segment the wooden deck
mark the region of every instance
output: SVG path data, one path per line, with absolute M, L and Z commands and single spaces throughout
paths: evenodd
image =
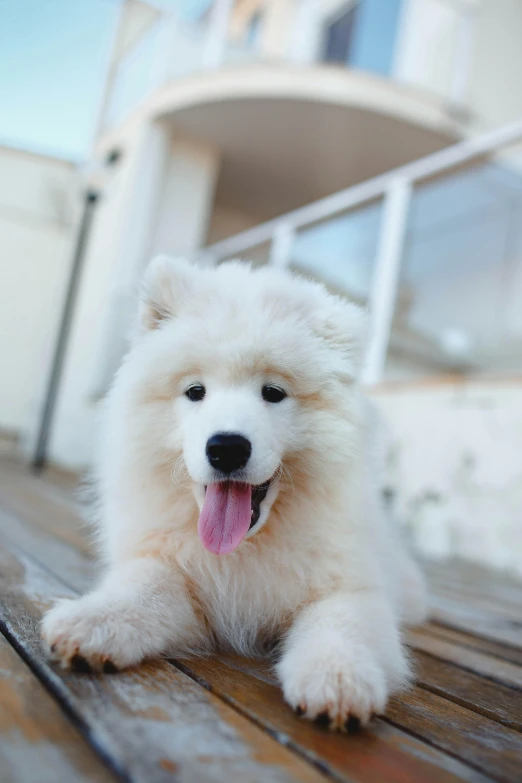
M 463 564 L 431 567 L 433 621 L 408 635 L 417 667 L 416 687 L 391 702 L 385 717 L 375 720 L 370 728 L 351 735 L 333 734 L 297 718 L 285 704 L 272 674 L 267 665 L 227 656 L 209 660 L 158 662 L 119 675 L 81 675 L 58 672 L 45 661 L 41 652 L 37 625 L 46 607 L 57 597 L 73 595 L 91 586 L 95 570 L 68 479 L 55 473 L 39 480 L 5 459 L 0 465 L 0 783 L 82 783 L 86 781 L 180 781 L 188 783 L 252 783 L 259 781 L 344 781 L 354 783 L 449 783 L 453 781 L 522 781 L 522 585 Z

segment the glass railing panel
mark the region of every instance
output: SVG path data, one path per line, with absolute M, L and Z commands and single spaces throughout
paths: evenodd
M 388 377 L 398 373 L 421 375 L 455 371 L 470 374 L 522 372 L 522 156 L 520 149 L 512 148 L 489 160 L 417 187 L 412 202 L 388 360 Z
M 366 303 L 369 296 L 375 261 L 383 204 L 379 201 L 352 211 L 335 216 L 298 231 L 292 250 L 292 267 L 295 271 L 325 283 L 331 291 L 362 303 Z

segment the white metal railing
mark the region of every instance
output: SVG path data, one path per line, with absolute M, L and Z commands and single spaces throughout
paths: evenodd
M 369 299 L 370 321 L 370 337 L 364 381 L 369 384 L 377 383 L 382 379 L 390 340 L 393 313 L 396 305 L 397 287 L 401 266 L 412 190 L 414 185 L 434 176 L 500 151 L 506 146 L 522 140 L 522 118 L 508 125 L 469 139 L 354 186 L 202 249 L 194 259 L 201 263 L 214 264 L 223 260 L 241 256 L 248 260 L 248 252 L 263 244 L 270 243 L 269 263 L 279 267 L 290 265 L 293 243 L 297 231 L 339 214 L 356 208 L 380 198 L 385 201 Z

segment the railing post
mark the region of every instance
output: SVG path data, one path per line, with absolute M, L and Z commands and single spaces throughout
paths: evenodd
M 369 301 L 370 317 L 370 338 L 363 378 L 364 384 L 376 384 L 383 378 L 394 312 L 401 264 L 404 247 L 412 188 L 411 182 L 400 178 L 391 184 L 385 195 L 380 235 Z
M 273 235 L 272 242 L 270 250 L 269 265 L 280 268 L 285 268 L 289 266 L 291 259 L 291 251 L 295 235 L 295 231 L 292 225 L 288 223 L 280 223 L 276 228 Z
M 207 38 L 203 58 L 203 63 L 204 67 L 210 69 L 217 68 L 223 63 L 227 41 L 229 23 L 234 4 L 234 0 L 214 0 L 209 19 Z

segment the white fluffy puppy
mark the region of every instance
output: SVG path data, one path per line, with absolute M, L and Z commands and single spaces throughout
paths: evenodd
M 113 671 L 154 656 L 204 654 L 218 647 L 249 655 L 265 651 L 278 641 L 276 669 L 287 701 L 298 713 L 342 729 L 384 711 L 388 695 L 408 682 L 409 665 L 400 637 L 400 625 L 421 620 L 424 613 L 423 581 L 383 516 L 367 408 L 357 382 L 365 320 L 358 308 L 330 295 L 321 286 L 269 268 L 256 270 L 237 262 L 201 270 L 182 262 L 159 258 L 147 270 L 140 316 L 141 328 L 118 373 L 106 404 L 102 447 L 96 473 L 100 498 L 98 528 L 107 571 L 98 588 L 76 601 L 61 601 L 43 619 L 43 635 L 52 658 L 65 667 Z

